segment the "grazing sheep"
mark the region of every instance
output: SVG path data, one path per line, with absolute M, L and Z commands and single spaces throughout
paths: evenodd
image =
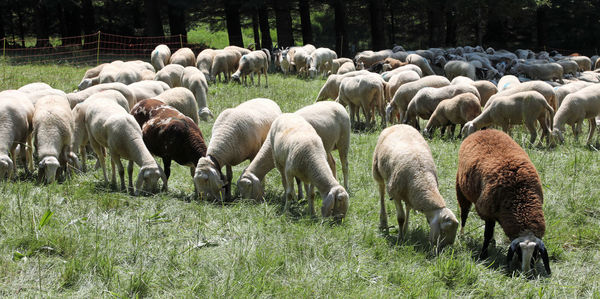
M 154 50 L 151 52 L 151 63 L 156 71 L 160 71 L 163 68 L 168 64 L 169 64 L 171 53 L 170 49 L 167 45 L 161 44 L 157 46 L 156 46 Z
M 443 128 L 446 126 L 451 126 L 450 133 L 451 137 L 454 137 L 454 129 L 456 124 L 462 125 L 478 116 L 481 112 L 481 107 L 479 99 L 473 93 L 462 93 L 450 99 L 444 100 L 440 102 L 431 115 L 423 133 L 423 135 L 430 137 L 434 134 L 437 127 Z
M 390 66 L 390 70 L 391 70 L 407 65 L 408 63 L 400 61 L 400 60 L 392 58 L 393 57 L 389 57 L 383 60 L 384 64 L 386 64 Z
M 135 193 L 136 197 L 140 192 L 147 193 L 154 193 L 157 189 L 159 177 L 163 182 L 163 192 L 168 190 L 166 177 L 163 171 L 158 165 L 144 144 L 141 130 L 135 119 L 122 107 L 116 103 L 101 97 L 86 101 L 85 124 L 88 134 L 89 141 L 101 164 L 105 181 L 108 182 L 105 163 L 104 148 L 110 149 L 111 161 L 115 163 L 118 169 L 121 183 L 121 190 L 125 190 L 124 169 L 120 159 L 123 158 L 129 160 L 128 169 L 129 188 L 133 190 L 132 175 L 134 161 L 140 168 L 135 187 Z M 113 174 L 112 182 L 116 186 L 116 179 Z
M 207 105 L 208 84 L 204 74 L 195 67 L 186 67 L 183 72 L 181 82 L 182 80 L 182 86 L 193 92 L 197 104 L 198 110 L 198 117 L 204 121 L 208 121 L 209 117 L 214 117 Z
M 420 131 L 420 127 L 418 117 L 425 119 L 429 119 L 432 114 L 439 103 L 445 99 L 449 99 L 459 94 L 466 93 L 472 93 L 480 100 L 480 96 L 476 88 L 469 84 L 460 84 L 456 85 L 451 85 L 438 88 L 428 87 L 422 89 L 418 91 L 410 102 L 407 108 L 403 123 L 411 125 Z
M 338 150 L 342 167 L 344 179 L 344 187 L 348 189 L 348 163 L 347 159 L 350 143 L 350 118 L 344 107 L 338 103 L 334 102 L 319 102 L 305 107 L 295 112 L 308 121 L 315 130 L 322 140 L 324 148 L 327 154 L 327 159 L 334 176 L 336 173 L 335 162 L 331 153 L 334 149 Z M 264 188 L 262 182 L 266 174 L 275 167 L 272 154 L 272 150 L 269 138 L 268 136 L 260 150 L 250 164 L 243 172 L 237 184 L 239 190 L 242 198 L 262 199 Z M 301 185 L 298 184 L 299 197 L 301 197 Z
M 593 84 L 578 91 L 570 94 L 565 97 L 560 107 L 557 111 L 554 120 L 553 135 L 558 137 L 560 142 L 564 142 L 563 131 L 564 133 L 564 125 L 568 124 L 572 127 L 574 136 L 577 141 L 578 136 L 582 129 L 583 121 L 588 118 L 590 128 L 586 144 L 590 145 L 596 126 L 595 117 L 600 115 L 600 84 Z
M 428 76 L 412 82 L 407 83 L 398 88 L 394 94 L 391 101 L 386 105 L 386 120 L 392 124 L 397 116 L 399 121 L 404 120 L 404 113 L 407 109 L 409 103 L 417 92 L 421 89 L 427 87 L 441 87 L 450 85 L 450 81 L 446 78 L 442 76 Z
M 68 176 L 69 170 L 68 166 L 74 164 L 79 168 L 79 161 L 75 155 L 71 150 L 71 146 L 73 131 L 73 119 L 69 103 L 63 96 L 45 96 L 36 103 L 32 121 L 34 142 L 36 154 L 40 162 L 38 166 L 38 182 L 51 183 L 56 179 L 57 170 L 59 174 L 65 171 Z
M 128 85 L 129 90 L 135 95 L 135 101 L 136 103 L 142 100 L 154 97 L 171 88 L 165 82 L 161 81 L 147 80 L 136 82 Z
M 199 116 L 206 115 L 211 112 L 206 107 L 201 110 L 199 108 L 193 93 L 189 89 L 181 87 L 177 87 L 168 90 L 153 98 L 161 101 L 168 105 L 173 107 L 186 116 L 191 118 L 198 125 Z
M 370 72 L 363 70 L 359 71 L 350 72 L 342 75 L 330 75 L 325 83 L 320 90 L 316 99 L 316 102 L 325 100 L 330 99 L 336 99 L 339 94 L 339 87 L 341 82 L 344 78 L 362 75 L 367 75 L 371 74 Z
M 592 66 L 591 60 L 589 57 L 585 56 L 572 56 L 567 59 L 574 61 L 578 64 L 578 69 L 580 72 L 589 71 L 591 70 Z
M 254 74 L 257 74 L 258 78 L 258 84 L 260 87 L 260 78 L 262 73 L 265 78 L 265 87 L 268 87 L 267 75 L 268 67 L 268 58 L 264 51 L 254 51 L 241 57 L 238 69 L 231 77 L 234 81 L 240 81 L 240 76 L 244 77 L 243 78 L 243 82 L 246 87 L 247 83 L 246 78 L 249 74 L 253 85 L 254 85 Z
M 35 83 L 30 83 L 23 86 L 18 89 L 18 91 L 25 93 L 32 93 L 41 90 L 53 89 L 51 86 L 43 82 L 33 82 Z
M 566 74 L 571 74 L 572 76 L 576 76 L 579 68 L 579 65 L 573 60 L 561 60 L 556 62 L 558 64 L 563 68 L 563 75 Z
M 82 80 L 79 84 L 78 86 L 78 90 L 82 90 L 88 87 L 93 85 L 98 84 L 99 78 L 100 73 L 105 66 L 110 64 L 108 63 L 102 63 L 102 64 L 87 70 Z
M 306 77 L 308 77 L 308 70 L 310 66 L 312 58 L 310 54 L 303 49 L 302 48 L 298 48 L 295 52 L 295 54 L 293 60 L 293 64 L 295 67 L 297 71 L 298 75 Z
M 211 139 L 207 150 L 206 157 L 200 158 L 195 171 L 194 180 L 197 192 L 208 198 L 229 200 L 231 196 L 232 167 L 246 160 L 254 158 L 259 151 L 267 135 L 272 123 L 281 113 L 279 106 L 271 100 L 263 98 L 258 98 L 244 102 L 234 108 L 225 109 L 216 119 L 213 126 Z M 222 166 L 226 167 L 226 178 L 221 171 Z
M 244 55 L 248 54 L 252 51 L 251 50 L 241 47 L 232 45 L 231 46 L 227 46 L 223 49 L 226 50 L 233 50 L 238 52 L 242 55 L 240 57 Z
M 166 83 L 169 87 L 173 88 L 174 87 L 178 87 L 182 86 L 182 77 L 185 67 L 178 64 L 169 64 L 162 69 L 156 73 L 154 80 L 159 81 Z
M 297 199 L 294 190 L 294 178 L 298 178 L 304 183 L 307 194 L 310 215 L 314 216 L 314 186 L 318 189 L 323 199 L 323 203 L 321 211 L 323 217 L 333 216 L 337 221 L 344 218 L 348 210 L 349 195 L 335 178 L 327 162 L 327 155 L 321 139 L 315 130 L 301 115 L 286 113 L 278 117 L 273 123 L 268 135 L 270 140 L 274 163 L 280 173 L 285 191 L 285 201 L 284 212 L 289 211 L 291 201 Z
M 556 63 L 534 64 L 521 64 L 516 64 L 515 68 L 518 74 L 525 74 L 529 78 L 534 80 L 538 80 L 551 81 L 556 79 L 559 83 L 563 84 L 563 70 L 562 66 Z
M 169 57 L 169 64 L 178 64 L 184 66 L 182 67 L 191 66 L 195 66 L 196 64 L 196 57 L 193 52 L 190 48 L 185 47 L 179 49 Z
M 594 83 L 582 81 L 576 81 L 578 82 L 574 82 L 557 87 L 554 88 L 555 96 L 556 96 L 557 106 L 560 107 L 564 99 L 567 95 L 578 91 L 584 88 L 594 84 Z
M 499 80 L 497 85 L 498 91 L 499 92 L 501 92 L 509 88 L 519 85 L 521 83 L 519 79 L 519 78 L 513 75 L 505 75 Z
M 461 235 L 464 229 L 471 205 L 474 204 L 477 212 L 485 224 L 484 240 L 480 258 L 486 258 L 488 253 L 488 246 L 494 235 L 494 227 L 497 221 L 506 235 L 511 241 L 507 255 L 507 262 L 509 269 L 515 251 L 521 258 L 521 268 L 523 272 L 529 271 L 534 258 L 540 253 L 547 275 L 551 274 L 547 250 L 541 239 L 545 232 L 545 221 L 542 208 L 543 200 L 543 193 L 541 181 L 535 167 L 524 150 L 509 136 L 497 130 L 485 130 L 476 133 L 464 140 L 460 147 L 458 157 L 458 169 L 456 179 L 456 188 L 457 198 L 461 213 Z
M 134 93 L 129 89 L 127 85 L 117 82 L 109 83 L 99 84 L 78 92 L 70 93 L 66 95 L 72 109 L 78 104 L 84 101 L 92 95 L 102 91 L 109 90 L 115 90 L 119 92 L 124 96 L 127 101 L 130 108 L 134 106 L 136 102 L 136 97 Z
M 354 64 L 352 60 L 348 58 L 343 58 L 345 57 L 341 58 L 333 59 L 332 62 L 331 74 L 337 74 L 339 71 L 340 67 L 346 63 L 352 63 L 353 68 L 354 66 Z
M 394 52 L 390 53 L 392 51 L 386 51 L 385 50 L 376 52 L 370 51 L 364 51 L 359 53 L 355 56 L 354 61 L 358 64 L 356 65 L 361 64 L 366 68 L 370 67 L 375 63 L 379 61 L 381 61 L 388 57 L 390 57 L 393 53 Z
M 535 80 L 537 81 L 530 81 L 518 84 L 513 85 L 509 88 L 497 93 L 491 97 L 490 97 L 484 107 L 487 108 L 493 100 L 497 97 L 508 96 L 517 93 L 527 91 L 536 91 L 543 95 L 546 100 L 551 107 L 556 110 L 558 106 L 555 93 L 553 87 L 549 84 L 545 82 Z
M 314 78 L 318 73 L 325 77 L 330 70 L 331 72 L 332 63 L 333 59 L 337 59 L 337 54 L 332 50 L 328 48 L 319 48 L 311 53 L 311 57 L 309 69 L 308 71 L 311 78 Z
M 427 143 L 416 129 L 406 125 L 395 125 L 382 130 L 373 153 L 372 171 L 373 177 L 378 184 L 380 197 L 380 229 L 389 233 L 385 203 L 385 196 L 386 190 L 396 206 L 398 225 L 398 239 L 403 240 L 408 230 L 409 215 L 411 208 L 425 214 L 431 230 L 429 236 L 430 242 L 441 247 L 454 243 L 458 222 L 451 210 L 447 208 L 444 200 L 439 191 L 437 173 L 431 151 Z M 403 201 L 406 211 L 402 206 Z
M 550 145 L 550 129 L 552 126 L 552 117 L 554 117 L 554 111 L 541 94 L 536 91 L 525 91 L 506 96 L 500 96 L 488 102 L 489 106 L 485 108 L 479 116 L 463 125 L 462 134 L 465 138 L 479 129 L 492 125 L 500 125 L 505 132 L 510 133 L 509 125 L 524 123 L 531 134 L 530 143 L 533 144 L 537 136 L 535 125 L 537 119 L 542 129 L 543 134 L 539 144 L 541 144 L 543 136 L 546 136 L 547 144 Z
M 86 87 L 102 83 L 106 83 L 119 82 L 125 84 L 129 84 L 140 81 L 145 78 L 148 78 L 148 72 L 154 72 L 155 70 L 151 64 L 138 60 L 124 62 L 118 60 L 110 63 L 110 64 L 103 67 L 97 79 L 91 79 L 91 82 Z
M 216 54 L 216 51 L 212 49 L 206 49 L 202 51 L 201 51 L 196 58 L 196 67 L 204 74 L 205 78 L 210 79 L 210 74 L 214 58 Z
M 431 67 L 426 59 L 421 56 L 417 54 L 411 54 L 407 56 L 406 61 L 407 62 L 411 64 L 417 65 L 425 76 L 435 75 L 435 74 L 431 68 Z
M 480 103 L 481 107 L 484 107 L 490 98 L 498 92 L 498 90 L 496 86 L 491 82 L 487 80 L 478 80 L 470 84 L 479 90 L 478 91 L 480 95 L 481 99 Z
M 371 117 L 371 111 L 375 108 L 379 111 L 381 118 L 381 124 L 384 128 L 386 123 L 384 107 L 385 99 L 384 82 L 379 76 L 371 74 L 369 75 L 363 75 L 344 78 L 341 82 L 338 95 L 336 102 L 340 103 L 345 106 L 350 106 L 351 127 L 355 127 L 355 116 L 357 121 L 360 122 L 360 107 L 362 109 L 366 119 L 366 124 L 370 124 L 375 122 L 375 116 Z
M 64 91 L 52 88 L 47 89 L 33 90 L 32 90 L 25 92 L 27 95 L 30 101 L 35 105 L 38 100 L 46 96 L 52 95 L 54 96 L 58 96 L 62 97 L 66 99 L 66 94 Z
M 344 64 L 340 66 L 336 73 L 339 75 L 341 75 L 356 71 L 356 69 L 353 62 L 345 62 Z
M 458 76 L 464 76 L 469 78 L 474 81 L 476 79 L 475 66 L 469 62 L 461 61 L 450 61 L 444 65 L 444 70 L 445 74 L 448 79 L 451 80 Z
M 215 82 L 218 75 L 220 82 L 222 73 L 225 81 L 229 81 L 231 75 L 237 68 L 238 62 L 238 58 L 237 56 L 238 52 L 231 50 L 215 50 L 216 53 L 214 57 L 213 62 L 211 69 L 210 76 L 210 81 Z
M 411 70 L 407 70 L 409 71 L 404 71 L 396 74 L 392 76 L 386 85 L 385 96 L 387 104 L 391 101 L 392 97 L 396 92 L 399 87 L 407 83 L 416 81 L 420 79 L 420 76 L 415 72 Z
M 32 104 L 25 98 L 20 99 L 16 97 L 17 93 L 11 96 L 6 93 L 0 93 L 0 125 L 0 154 L 0 182 L 6 178 L 12 179 L 16 171 L 16 149 L 18 145 L 29 145 L 26 155 L 26 161 L 25 169 L 28 173 L 32 164 L 31 149 L 31 120 L 33 115 L 29 115 L 33 109 Z

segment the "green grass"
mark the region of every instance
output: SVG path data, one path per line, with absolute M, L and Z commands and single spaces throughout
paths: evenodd
M 571 134 L 567 134 L 567 143 L 551 150 L 525 147 L 542 178 L 545 195 L 544 209 L 548 228 L 544 241 L 550 252 L 552 277 L 533 279 L 506 273 L 504 262 L 508 241 L 499 227 L 495 233 L 496 247 L 490 247 L 490 258 L 483 261 L 477 259 L 483 237 L 483 222 L 472 212 L 463 236 L 437 256 L 432 254 L 427 239 L 429 229 L 423 214 L 412 214 L 407 241 L 397 244 L 395 237 L 396 229 L 392 229 L 390 238 L 381 235 L 377 228 L 379 207 L 377 189 L 371 175 L 371 157 L 379 131 L 352 134 L 350 154 L 350 210 L 344 222 L 338 225 L 309 217 L 299 211 L 304 207 L 298 203 L 292 216 L 282 214 L 283 192 L 278 172 L 274 169 L 266 178 L 266 202 L 239 200 L 226 205 L 192 199 L 193 186 L 188 169 L 174 164 L 169 193 L 148 197 L 133 197 L 111 190 L 102 181 L 101 170 L 90 171 L 64 183 L 41 186 L 28 179 L 0 184 L 0 297 L 127 297 L 138 296 L 171 297 L 437 297 L 446 296 L 477 297 L 600 297 L 600 222 L 598 153 L 572 141 Z M 324 80 L 307 81 L 273 74 L 269 79 L 269 88 L 222 84 L 210 85 L 209 105 L 215 114 L 253 97 L 268 97 L 279 103 L 283 111 L 292 111 L 312 103 Z M 68 92 L 75 88 L 86 69 L 61 66 L 0 66 L 0 89 L 16 88 L 27 83 L 41 80 Z M 445 140 L 438 136 L 429 141 L 438 170 L 440 190 L 450 208 L 457 213 L 454 183 L 460 140 Z M 388 202 L 389 224 L 397 226 L 394 206 Z M 516 129 L 513 138 L 522 145 L 529 136 Z M 201 123 L 200 128 L 209 140 L 212 123 Z M 234 183 L 248 162 L 235 167 Z M 39 223 L 48 210 L 53 213 L 43 226 Z M 93 159 L 88 166 L 93 169 Z
M 194 28 L 190 30 L 187 34 L 189 43 L 200 44 L 206 45 L 207 47 L 212 48 L 221 49 L 225 47 L 230 45 L 228 35 L 226 30 L 215 31 L 211 29 L 208 24 L 199 24 Z M 242 30 L 242 36 L 245 48 L 249 45 L 254 43 L 254 36 L 252 27 L 244 27 Z M 274 45 L 277 42 L 276 31 L 275 29 L 271 29 L 271 35 Z

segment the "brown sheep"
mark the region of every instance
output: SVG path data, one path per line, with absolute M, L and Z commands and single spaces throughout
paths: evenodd
M 474 133 L 463 141 L 459 150 L 458 170 L 456 180 L 456 192 L 461 214 L 461 235 L 464 229 L 471 205 L 475 204 L 476 211 L 485 223 L 485 229 L 483 245 L 480 258 L 486 258 L 488 253 L 487 248 L 494 234 L 494 226 L 497 221 L 511 242 L 507 255 L 507 262 L 509 266 L 515 252 L 522 258 L 521 267 L 524 272 L 529 270 L 533 258 L 540 254 L 544 264 L 547 274 L 551 274 L 547 250 L 541 239 L 544 235 L 546 227 L 542 208 L 543 200 L 543 194 L 541 182 L 535 167 L 524 150 L 508 135 L 500 131 L 490 129 Z
M 442 133 L 443 136 L 446 125 L 451 127 L 450 132 L 451 137 L 454 137 L 454 133 L 455 125 L 458 124 L 462 125 L 467 122 L 472 120 L 481 113 L 481 108 L 479 99 L 473 93 L 463 93 L 452 98 L 441 101 L 435 109 L 430 118 L 423 133 L 426 136 L 431 137 L 435 131 L 437 127 L 441 127 Z
M 384 64 L 389 64 L 392 70 L 402 66 L 407 65 L 408 63 L 389 57 L 383 60 Z

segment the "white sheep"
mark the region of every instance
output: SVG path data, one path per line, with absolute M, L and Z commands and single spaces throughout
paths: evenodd
M 102 64 L 87 70 L 82 80 L 79 84 L 78 86 L 78 90 L 82 90 L 90 86 L 98 84 L 99 80 L 99 75 L 103 68 L 107 65 L 109 65 L 109 63 L 102 63 Z
M 321 101 L 329 99 L 337 99 L 339 92 L 339 87 L 341 83 L 344 78 L 356 76 L 361 75 L 367 75 L 372 73 L 365 70 L 360 70 L 362 71 L 357 71 L 351 72 L 341 75 L 330 75 L 320 90 L 316 99 L 316 101 Z
M 16 149 L 18 145 L 24 146 L 25 144 L 29 145 L 26 154 L 26 162 L 25 169 L 28 173 L 32 164 L 31 149 L 31 121 L 32 115 L 29 115 L 33 109 L 32 104 L 25 98 L 18 99 L 17 93 L 11 95 L 5 92 L 4 94 L 0 93 L 0 125 L 0 154 L 0 180 L 9 179 L 13 178 L 16 171 Z
M 481 112 L 481 107 L 479 99 L 473 93 L 463 93 L 451 98 L 440 102 L 430 117 L 423 132 L 424 137 L 425 136 L 431 137 L 435 131 L 437 127 L 441 127 L 442 133 L 443 136 L 446 125 L 452 127 L 449 131 L 451 137 L 454 137 L 454 133 L 455 125 L 458 124 L 462 125 L 478 116 Z
M 215 50 L 209 48 L 204 50 L 199 53 L 196 59 L 196 66 L 205 76 L 205 78 L 209 79 L 212 66 L 214 58 L 216 54 Z
M 375 115 L 372 119 L 371 114 L 374 109 L 378 110 L 380 114 L 382 127 L 385 127 L 385 110 L 384 112 L 385 100 L 384 82 L 378 75 L 372 74 L 367 75 L 362 75 L 344 78 L 340 84 L 339 93 L 336 102 L 340 103 L 345 106 L 350 106 L 351 127 L 355 127 L 355 120 L 360 123 L 360 109 L 362 108 L 364 114 L 368 125 L 375 122 Z
M 274 163 L 280 173 L 285 191 L 285 201 L 284 212 L 288 212 L 292 200 L 295 200 L 294 183 L 294 178 L 298 178 L 304 183 L 306 188 L 310 214 L 314 216 L 314 186 L 318 189 L 323 199 L 321 212 L 323 217 L 333 216 L 337 221 L 344 218 L 348 210 L 349 195 L 335 178 L 327 162 L 327 155 L 321 139 L 314 128 L 301 115 L 286 113 L 278 117 L 273 123 L 269 135 Z
M 201 120 L 207 121 L 209 117 L 214 117 L 212 113 L 208 107 L 207 108 L 208 102 L 207 96 L 208 94 L 208 86 L 207 81 L 203 73 L 195 67 L 186 67 L 183 72 L 182 77 L 182 86 L 193 92 L 197 104 L 198 110 L 198 115 Z
M 580 72 L 589 71 L 592 69 L 592 63 L 590 58 L 586 56 L 572 56 L 567 59 L 574 61 L 578 64 Z
M 70 104 L 71 108 L 80 103 L 84 101 L 92 95 L 99 92 L 107 90 L 115 90 L 121 93 L 126 99 L 129 104 L 130 108 L 134 106 L 136 102 L 136 97 L 134 93 L 129 89 L 127 85 L 117 82 L 109 83 L 99 84 L 78 92 L 69 93 L 66 96 Z
M 409 103 L 417 92 L 421 89 L 427 87 L 441 87 L 450 85 L 450 81 L 446 77 L 440 76 L 427 76 L 415 81 L 407 83 L 398 88 L 394 94 L 390 103 L 387 104 L 386 109 L 386 120 L 391 123 L 395 120 L 392 119 L 397 117 L 400 122 L 404 119 L 404 115 Z
M 321 74 L 325 77 L 330 70 L 331 72 L 332 63 L 333 59 L 337 59 L 337 54 L 332 50 L 328 48 L 319 48 L 312 52 L 311 57 L 309 69 L 308 71 L 311 78 L 314 78 L 317 74 L 317 73 Z
M 233 74 L 231 78 L 236 81 L 240 81 L 240 76 L 242 76 L 244 85 L 248 85 L 247 84 L 246 78 L 249 74 L 253 85 L 254 83 L 254 74 L 258 74 L 258 83 L 260 86 L 260 78 L 262 73 L 265 78 L 265 86 L 268 87 L 267 74 L 269 61 L 267 56 L 265 52 L 261 51 L 253 51 L 241 57 L 237 71 Z
M 431 67 L 426 59 L 421 56 L 417 54 L 411 54 L 407 56 L 406 61 L 407 62 L 411 64 L 413 64 L 419 67 L 424 75 L 426 76 L 435 75 L 435 74 L 431 68 Z
M 163 191 L 168 191 L 166 176 L 145 146 L 142 135 L 141 129 L 135 119 L 122 107 L 116 103 L 106 99 L 99 97 L 86 102 L 85 120 L 89 141 L 101 164 L 105 181 L 108 182 L 105 165 L 104 148 L 109 149 L 112 161 L 117 165 L 121 182 L 121 190 L 125 189 L 124 174 L 124 169 L 120 159 L 124 158 L 129 160 L 128 170 L 129 186 L 133 190 L 132 177 L 134 161 L 140 168 L 135 187 L 135 196 L 142 192 L 156 192 L 159 177 L 163 182 Z M 115 176 L 111 183 L 116 184 Z
M 391 79 L 391 77 L 398 73 L 411 70 L 419 74 L 419 77 L 423 77 L 423 73 L 419 67 L 413 64 L 408 64 L 394 69 L 390 71 L 385 72 L 381 74 L 382 78 L 387 82 Z
M 156 73 L 154 80 L 159 81 L 165 82 L 168 86 L 172 88 L 174 87 L 178 87 L 182 86 L 182 77 L 185 67 L 178 64 L 169 64 L 162 69 Z
M 445 74 L 448 79 L 451 80 L 458 76 L 464 76 L 472 80 L 476 80 L 476 73 L 475 66 L 469 62 L 461 61 L 450 61 L 445 64 L 444 69 Z
M 344 187 L 348 189 L 348 163 L 347 156 L 349 151 L 350 141 L 350 118 L 344 107 L 338 103 L 334 102 L 318 102 L 294 112 L 307 120 L 313 127 L 321 138 L 327 155 L 327 159 L 334 176 L 336 173 L 335 162 L 331 153 L 336 148 L 339 153 L 344 179 Z M 262 182 L 266 174 L 275 167 L 272 154 L 272 150 L 269 138 L 268 136 L 260 150 L 252 161 L 243 172 L 237 184 L 239 190 L 242 198 L 262 199 L 264 188 Z M 302 187 L 298 184 L 299 198 L 301 196 Z
M 135 101 L 136 103 L 142 100 L 154 97 L 171 88 L 165 82 L 161 81 L 147 80 L 136 82 L 128 85 L 129 90 L 135 95 Z
M 151 79 L 154 72 L 154 67 L 149 63 L 138 60 L 124 62 L 122 61 L 114 61 L 102 68 L 97 80 L 92 79 L 92 82 L 89 86 L 101 83 L 106 83 L 119 82 L 125 84 L 129 84 L 146 79 Z
M 341 58 L 333 59 L 332 62 L 331 74 L 335 74 L 340 72 L 339 71 L 340 67 L 346 63 L 352 63 L 352 68 L 354 68 L 354 64 L 352 60 L 348 58 L 343 58 L 345 57 Z M 349 65 L 348 67 L 345 68 L 349 68 Z
M 498 90 L 496 86 L 491 82 L 487 80 L 478 80 L 476 81 L 471 83 L 478 91 L 480 95 L 480 103 L 481 107 L 484 107 L 489 99 L 498 92 Z
M 237 68 L 239 58 L 237 56 L 239 52 L 231 50 L 215 50 L 216 53 L 214 57 L 209 80 L 215 83 L 217 75 L 219 77 L 219 81 L 221 81 L 221 74 L 224 74 L 224 81 L 228 81 L 231 75 Z
M 405 71 L 397 73 L 391 77 L 386 85 L 386 91 L 385 89 L 386 97 L 386 102 L 390 102 L 393 96 L 399 87 L 407 83 L 419 80 L 420 76 L 415 72 L 411 70 L 407 70 L 409 71 Z
M 23 86 L 17 90 L 26 93 L 31 93 L 36 92 L 40 90 L 49 89 L 53 89 L 51 86 L 46 83 L 42 82 L 33 82 L 35 83 L 30 83 Z
M 175 88 L 169 89 L 157 96 L 153 97 L 153 99 L 160 100 L 166 104 L 171 106 L 186 116 L 191 118 L 198 125 L 199 116 L 203 116 L 208 114 L 212 115 L 206 106 L 205 108 L 199 109 L 198 104 L 193 93 L 189 89 L 181 87 L 177 87 Z
M 157 46 L 156 46 L 154 50 L 151 52 L 151 63 L 157 72 L 163 68 L 168 64 L 169 64 L 171 53 L 170 49 L 167 45 L 161 44 Z
M 513 87 L 520 84 L 521 83 L 518 77 L 517 77 L 513 75 L 505 75 L 499 80 L 497 85 L 498 91 L 498 92 L 502 92 L 506 89 Z
M 69 102 L 63 96 L 47 96 L 40 99 L 36 104 L 32 122 L 33 124 L 33 135 L 36 154 L 40 161 L 38 167 L 38 182 L 43 181 L 48 184 L 54 182 L 59 168 L 69 174 L 69 165 L 74 165 L 79 168 L 79 161 L 75 155 L 71 150 L 71 145 L 73 133 L 73 119 Z
M 396 125 L 384 129 L 379 136 L 373 155 L 372 170 L 373 178 L 378 183 L 380 198 L 380 229 L 389 234 L 389 229 L 385 204 L 385 191 L 395 203 L 399 228 L 398 233 L 398 239 L 403 240 L 408 232 L 409 215 L 411 208 L 424 213 L 431 228 L 429 238 L 432 243 L 441 247 L 454 243 L 458 222 L 451 210 L 447 208 L 444 200 L 439 191 L 437 173 L 433 158 L 429 147 L 418 131 L 408 125 Z
M 251 50 L 241 47 L 233 45 L 231 45 L 225 47 L 224 50 L 232 50 L 236 51 L 240 53 L 240 57 L 244 55 L 248 54 L 252 51 Z
M 16 149 L 17 156 L 24 157 L 26 161 L 26 167 L 25 169 L 27 173 L 34 170 L 33 161 L 33 157 L 32 134 L 33 127 L 32 123 L 33 115 L 35 111 L 34 105 L 26 93 L 21 92 L 17 90 L 5 90 L 0 92 L 0 100 L 4 100 L 16 102 L 20 104 L 20 108 L 24 111 L 27 117 L 28 126 L 28 133 L 27 144 L 23 145 L 19 144 Z
M 558 137 L 561 142 L 564 142 L 563 131 L 564 133 L 564 125 L 567 124 L 572 127 L 574 136 L 577 141 L 578 136 L 582 129 L 583 121 L 588 118 L 590 128 L 586 144 L 590 145 L 596 126 L 595 116 L 600 115 L 600 84 L 593 84 L 578 91 L 570 94 L 565 97 L 561 105 L 558 109 L 554 117 L 553 135 Z
M 178 64 L 184 66 L 182 67 L 191 66 L 195 66 L 196 64 L 196 57 L 191 49 L 186 47 L 184 47 L 179 49 L 172 54 L 169 59 L 169 64 Z
M 206 157 L 200 158 L 195 171 L 194 180 L 197 192 L 208 198 L 219 199 L 227 199 L 231 198 L 232 167 L 246 160 L 254 158 L 259 151 L 267 135 L 272 123 L 281 113 L 281 108 L 273 101 L 262 97 L 244 102 L 234 108 L 225 109 L 215 120 L 212 130 L 212 136 L 207 149 Z M 222 166 L 226 167 L 226 178 L 221 171 Z M 221 197 L 221 192 L 224 187 L 225 189 Z
M 293 64 L 296 68 L 297 72 L 300 76 L 308 77 L 308 72 L 311 65 L 312 60 L 312 56 L 305 50 L 301 48 L 300 48 L 296 50 L 294 57 Z
M 594 83 L 582 81 L 576 81 L 578 82 L 574 82 L 557 87 L 553 88 L 556 96 L 557 106 L 560 107 L 565 97 L 569 94 L 576 92 L 589 86 L 594 84 Z
M 526 64 L 520 63 L 515 66 L 515 68 L 518 74 L 525 74 L 529 78 L 536 80 L 544 80 L 551 81 L 555 79 L 560 83 L 563 84 L 563 70 L 562 66 L 556 63 L 534 64 Z
M 32 103 L 33 103 L 34 106 L 38 100 L 46 96 L 51 95 L 58 96 L 66 98 L 66 94 L 64 91 L 52 88 L 43 88 L 45 89 L 33 90 L 31 89 L 25 92 Z
M 345 74 L 356 71 L 356 69 L 354 63 L 350 61 L 351 62 L 346 62 L 339 67 L 336 73 L 339 75 Z

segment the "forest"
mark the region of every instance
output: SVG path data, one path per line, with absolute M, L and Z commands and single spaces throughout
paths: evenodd
M 174 0 L 2 0 L 0 4 L 0 40 L 6 38 L 6 47 L 25 47 L 26 38 L 36 38 L 35 47 L 48 47 L 50 38 L 68 37 L 94 33 L 98 31 L 129 36 L 148 36 L 181 35 L 185 42 L 188 32 L 200 24 L 208 25 L 211 31 L 227 31 L 230 45 L 249 46 L 243 44 L 241 28 L 252 28 L 255 48 L 283 47 L 308 43 L 335 49 L 340 56 L 350 56 L 358 51 L 368 49 L 377 50 L 399 45 L 409 49 L 471 45 L 509 49 L 526 48 L 534 50 L 554 50 L 592 55 L 597 54 L 600 47 L 600 0 L 384 0 L 354 1 L 330 0 L 322 1 L 300 0 L 224 0 L 202 1 Z M 69 43 L 79 43 L 78 39 L 68 39 Z

